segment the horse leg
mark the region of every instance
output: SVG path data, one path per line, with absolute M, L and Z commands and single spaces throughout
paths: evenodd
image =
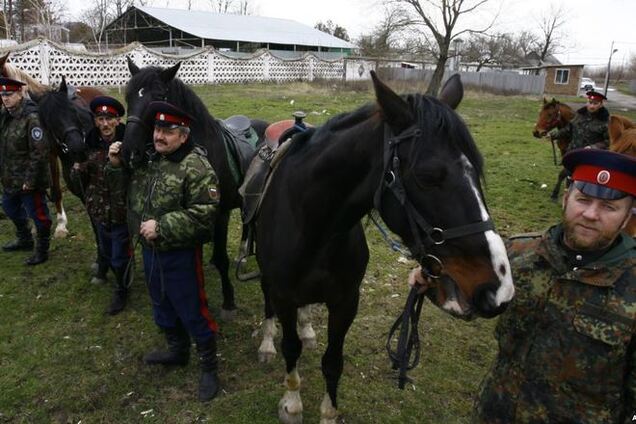
M 274 339 L 277 333 L 276 320 L 264 277 L 261 281 L 261 288 L 263 293 L 265 318 L 262 325 L 263 337 L 262 341 L 258 350 L 259 363 L 269 363 L 276 356 L 276 349 L 274 343 Z
M 297 315 L 297 309 L 290 305 L 281 308 L 277 308 L 277 314 L 281 323 L 283 333 L 281 345 L 281 349 L 286 363 L 286 374 L 284 382 L 286 388 L 286 392 L 279 402 L 278 407 L 279 420 L 286 424 L 296 424 L 302 422 L 302 417 L 303 407 L 300 392 L 300 386 L 301 380 L 297 368 L 297 361 L 302 351 L 302 343 L 299 337 L 296 329 Z
M 54 203 L 56 212 L 56 227 L 54 233 L 54 238 L 64 238 L 68 235 L 67 222 L 67 216 L 63 207 L 62 200 L 62 193 L 60 181 L 60 172 L 59 163 L 57 155 L 53 149 L 49 156 L 49 164 L 51 179 L 51 185 L 50 189 L 51 195 L 51 199 Z
M 559 191 L 562 183 L 565 179 L 567 176 L 567 171 L 563 168 L 562 168 L 558 176 L 557 182 L 552 192 L 551 197 L 552 200 L 555 201 L 558 199 Z
M 338 418 L 337 405 L 337 391 L 338 385 L 343 369 L 343 349 L 345 337 L 357 313 L 359 296 L 357 290 L 349 301 L 341 302 L 336 305 L 327 305 L 329 314 L 328 323 L 328 346 L 322 358 L 322 372 L 325 379 L 327 392 L 324 397 L 320 407 L 321 415 L 321 424 L 335 424 Z
M 312 350 L 316 348 L 316 335 L 311 323 L 311 317 L 312 305 L 306 305 L 308 306 L 298 308 L 298 317 L 299 335 L 301 340 L 303 344 L 303 348 Z
M 234 298 L 234 290 L 231 282 L 229 278 L 229 258 L 227 254 L 227 243 L 228 229 L 230 214 L 230 210 L 219 210 L 214 227 L 214 240 L 212 261 L 220 275 L 221 281 L 223 301 L 220 315 L 223 320 L 232 320 L 236 314 L 236 306 Z

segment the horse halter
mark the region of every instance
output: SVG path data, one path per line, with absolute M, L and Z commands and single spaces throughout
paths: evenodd
M 84 131 L 75 126 L 68 126 L 62 135 L 61 139 L 57 137 L 55 137 L 56 140 L 61 149 L 64 154 L 68 154 L 69 150 L 68 144 L 66 140 L 67 140 L 69 134 L 75 132 L 79 133 L 83 141 L 85 139 L 85 135 Z
M 415 243 L 412 255 L 422 267 L 423 272 L 429 277 L 436 279 L 441 277 L 443 269 L 443 262 L 437 256 L 427 253 L 433 245 L 442 245 L 446 240 L 454 239 L 495 229 L 491 219 L 483 221 L 455 227 L 448 229 L 444 229 L 430 225 L 409 200 L 403 184 L 400 169 L 400 160 L 397 153 L 398 145 L 405 141 L 411 141 L 418 142 L 422 135 L 422 131 L 417 126 L 413 125 L 398 135 L 394 135 L 388 125 L 385 124 L 383 167 L 382 180 L 374 195 L 374 206 L 381 214 L 382 210 L 382 198 L 385 191 L 389 190 L 404 209 L 412 232 L 415 239 Z

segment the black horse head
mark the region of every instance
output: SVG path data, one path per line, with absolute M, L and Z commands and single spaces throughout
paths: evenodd
M 384 155 L 382 176 L 383 181 L 375 196 L 375 204 L 388 226 L 404 240 L 428 274 L 439 281 L 436 297 L 440 305 L 448 311 L 462 315 L 473 311 L 487 317 L 500 313 L 514 293 L 509 264 L 502 239 L 494 230 L 482 193 L 483 165 L 482 158 L 465 124 L 454 111 L 464 95 L 459 76 L 452 77 L 444 86 L 439 100 L 418 94 L 398 96 L 372 74 L 377 100 L 385 125 Z
M 152 128 L 146 121 L 145 111 L 151 101 L 168 101 L 169 97 L 175 86 L 179 84 L 175 78 L 180 66 L 180 62 L 170 68 L 148 67 L 141 69 L 134 64 L 131 59 L 127 57 L 128 66 L 131 76 L 126 89 L 126 100 L 128 109 L 127 126 L 123 143 L 123 159 L 134 165 L 142 161 L 147 152 L 152 146 Z
M 86 133 L 94 126 L 91 112 L 87 109 L 78 105 L 69 96 L 69 90 L 63 75 L 59 88 L 56 90 L 46 92 L 38 101 L 39 113 L 42 125 L 57 145 L 63 156 L 69 156 L 72 161 L 80 161 L 85 149 L 84 138 Z

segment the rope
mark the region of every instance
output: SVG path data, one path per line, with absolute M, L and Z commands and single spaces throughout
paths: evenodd
M 421 313 L 424 298 L 424 294 L 418 294 L 418 287 L 412 287 L 410 291 L 403 311 L 395 321 L 390 330 L 387 338 L 386 347 L 388 355 L 392 362 L 392 369 L 399 370 L 398 381 L 398 388 L 404 389 L 406 382 L 412 381 L 406 374 L 407 371 L 412 369 L 418 365 L 420 358 L 420 354 L 421 348 L 418 331 L 418 324 Z M 397 344 L 397 351 L 392 350 L 391 345 L 399 326 L 399 332 Z

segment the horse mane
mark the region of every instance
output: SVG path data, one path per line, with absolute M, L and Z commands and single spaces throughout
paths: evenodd
M 49 88 L 45 85 L 41 83 L 31 76 L 25 72 L 18 68 L 8 63 L 5 63 L 2 70 L 3 75 L 9 78 L 15 79 L 22 82 L 26 83 L 25 90 L 32 96 L 38 98 L 42 96 L 48 92 Z
M 483 158 L 465 124 L 455 112 L 435 98 L 419 94 L 410 94 L 401 96 L 410 106 L 424 135 L 424 143 L 437 137 L 426 137 L 426 134 L 442 133 L 448 135 L 449 139 L 444 138 L 444 142 L 450 142 L 468 158 L 479 178 L 483 180 Z M 377 104 L 369 103 L 352 112 L 348 112 L 337 115 L 330 119 L 322 126 L 318 128 L 312 138 L 312 143 L 319 143 L 330 138 L 330 133 L 344 128 L 348 128 L 360 122 L 367 120 L 374 114 L 378 112 Z M 416 150 L 417 145 L 413 144 L 412 150 Z M 298 147 L 303 143 L 295 143 Z
M 173 78 L 168 84 L 168 88 L 167 97 L 171 99 L 171 103 L 193 116 L 194 120 L 191 125 L 194 142 L 200 145 L 205 145 L 206 140 L 222 137 L 221 127 L 195 92 L 178 78 Z M 152 86 L 157 84 L 157 80 L 163 68 L 155 66 L 149 66 L 142 69 L 132 77 L 127 86 L 126 93 L 126 97 L 131 92 L 137 91 L 142 87 Z

